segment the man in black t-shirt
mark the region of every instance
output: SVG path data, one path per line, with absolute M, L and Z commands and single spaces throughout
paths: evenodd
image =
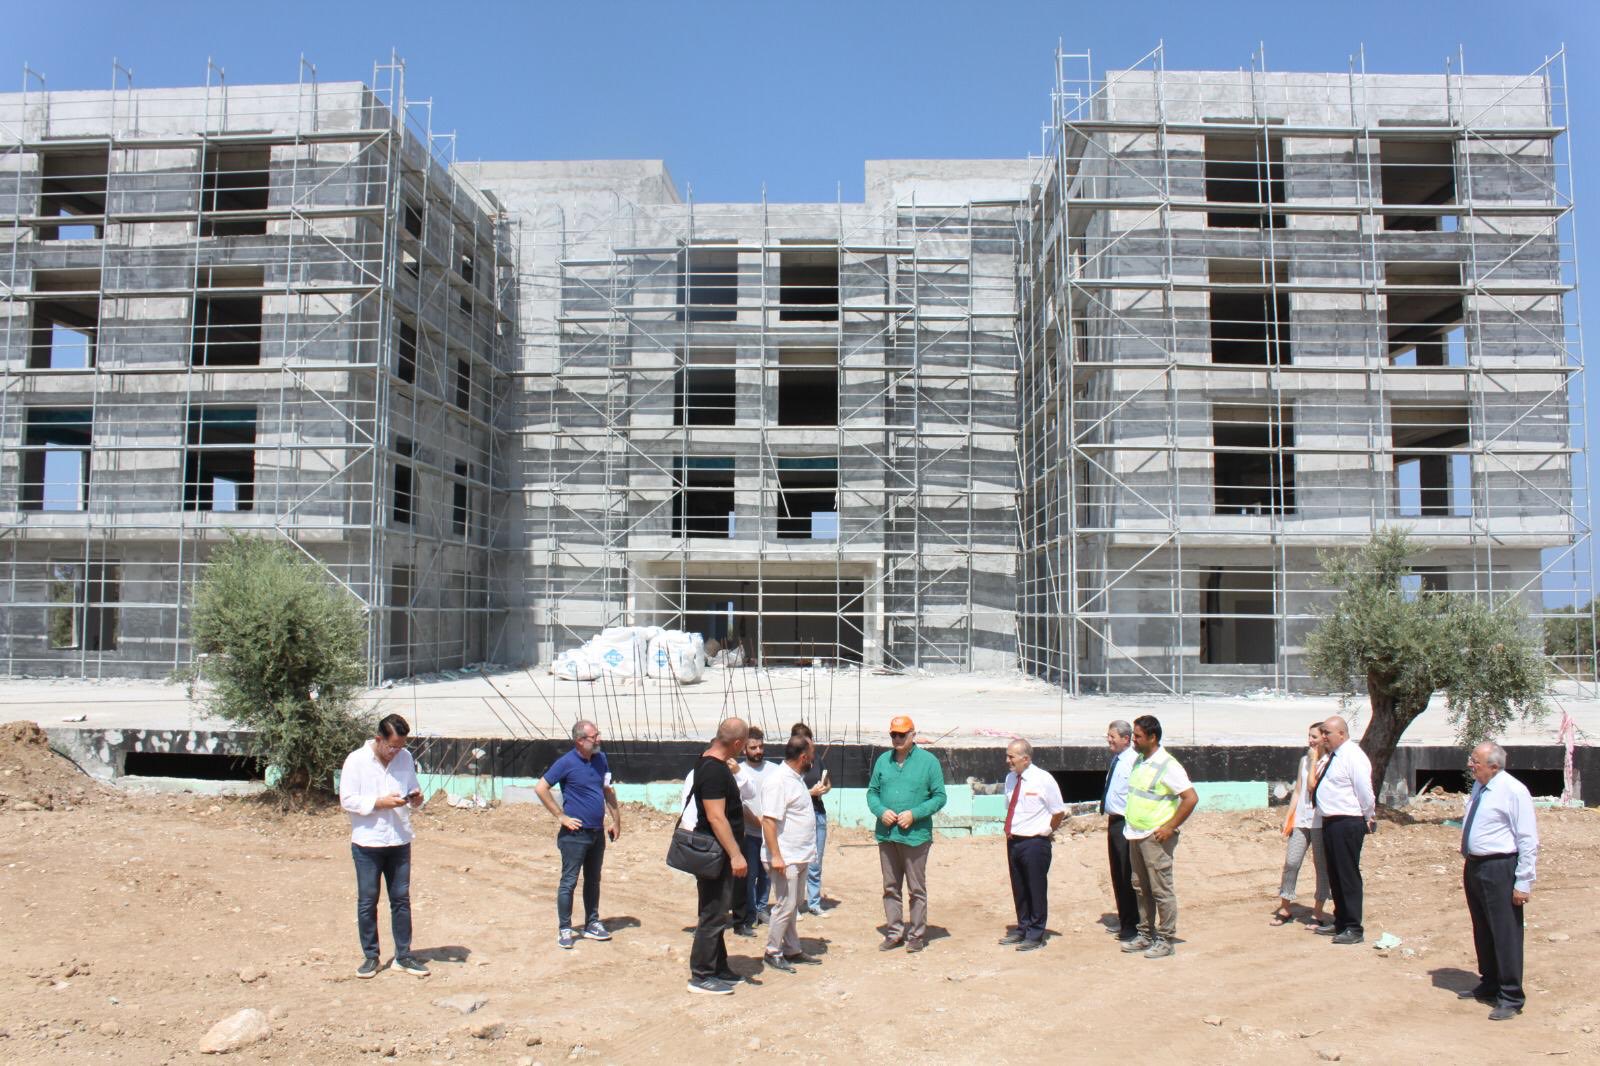
M 727 928 L 735 878 L 744 877 L 749 869 L 739 844 L 742 839 L 744 812 L 734 774 L 727 764 L 743 751 L 748 730 L 746 721 L 732 717 L 720 723 L 715 739 L 701 757 L 694 774 L 693 794 L 698 819 L 695 832 L 715 836 L 727 858 L 716 878 L 698 878 L 698 919 L 690 956 L 689 993 L 732 995 L 734 983 L 742 979 L 729 968 L 723 931 Z

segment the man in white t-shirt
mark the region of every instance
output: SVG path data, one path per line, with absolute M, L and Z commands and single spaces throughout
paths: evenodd
M 809 790 L 803 780 L 815 755 L 810 739 L 802 735 L 791 735 L 784 749 L 785 762 L 768 770 L 763 776 L 761 798 L 763 841 L 760 858 L 770 868 L 773 898 L 769 935 L 764 960 L 768 968 L 793 973 L 797 964 L 812 965 L 820 961 L 802 951 L 797 929 L 798 909 L 803 896 L 806 873 L 816 854 L 816 823 Z
M 745 813 L 742 852 L 748 866 L 747 877 L 735 880 L 732 926 L 737 935 L 754 937 L 756 925 L 768 920 L 769 877 L 761 862 L 761 808 L 762 786 L 766 775 L 775 768 L 764 759 L 764 733 L 759 727 L 751 726 L 746 744 L 744 761 L 739 763 L 735 776 Z

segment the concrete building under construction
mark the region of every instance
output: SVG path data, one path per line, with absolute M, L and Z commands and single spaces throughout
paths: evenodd
M 1402 523 L 1420 538 L 1416 586 L 1524 598 L 1536 614 L 1588 587 L 1581 356 L 1576 334 L 1563 57 L 1522 76 L 1171 72 L 1159 50 L 1125 70 L 1093 75 L 1085 57 L 1060 55 L 1045 152 L 1034 159 L 869 161 L 861 203 L 687 203 L 660 162 L 454 162 L 390 64 L 371 83 L 81 92 L 0 95 L 0 639 L 11 675 L 161 675 L 187 662 L 184 603 L 213 546 L 232 529 L 286 537 L 368 606 L 375 677 L 477 663 L 542 663 L 608 625 L 686 627 L 767 666 L 822 660 L 901 669 L 1025 670 L 1077 692 L 1312 689 L 1300 653 L 1320 598 L 1316 554 Z

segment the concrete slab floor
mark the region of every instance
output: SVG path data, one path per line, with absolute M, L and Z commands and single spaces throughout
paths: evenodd
M 1046 744 L 1102 744 L 1107 721 L 1150 713 L 1162 720 L 1170 746 L 1222 744 L 1299 744 L 1309 723 L 1338 712 L 1353 717 L 1356 736 L 1364 727 L 1367 709 L 1364 698 L 1341 710 L 1338 698 L 1278 695 L 1197 697 L 1089 696 L 1073 699 L 1053 686 L 1015 672 L 947 675 L 882 675 L 851 669 L 709 670 L 703 683 L 683 687 L 664 680 L 560 682 L 541 672 L 505 671 L 371 689 L 362 698 L 377 713 L 403 713 L 418 734 L 482 737 L 562 736 L 579 716 L 597 721 L 604 737 L 621 740 L 705 738 L 727 714 L 737 714 L 785 737 L 793 721 L 807 720 L 824 740 L 886 744 L 888 718 L 901 712 L 913 716 L 923 742 L 952 746 L 996 746 L 1013 733 Z M 87 728 L 144 729 L 227 729 L 227 723 L 207 716 L 182 685 L 153 681 L 6 680 L 0 683 L 0 721 L 29 719 L 48 729 L 72 722 Z M 1580 744 L 1600 729 L 1600 699 L 1566 682 L 1552 695 L 1550 715 L 1540 724 L 1515 724 L 1501 738 L 1511 744 L 1556 744 L 1563 711 L 1577 723 Z M 1443 700 L 1439 698 L 1405 734 L 1407 744 L 1451 744 L 1455 738 Z

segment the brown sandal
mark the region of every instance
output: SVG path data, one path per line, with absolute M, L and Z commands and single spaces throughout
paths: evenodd
M 1287 915 L 1280 912 L 1274 912 L 1270 925 L 1274 927 L 1279 927 L 1292 923 L 1294 919 L 1292 914 Z

